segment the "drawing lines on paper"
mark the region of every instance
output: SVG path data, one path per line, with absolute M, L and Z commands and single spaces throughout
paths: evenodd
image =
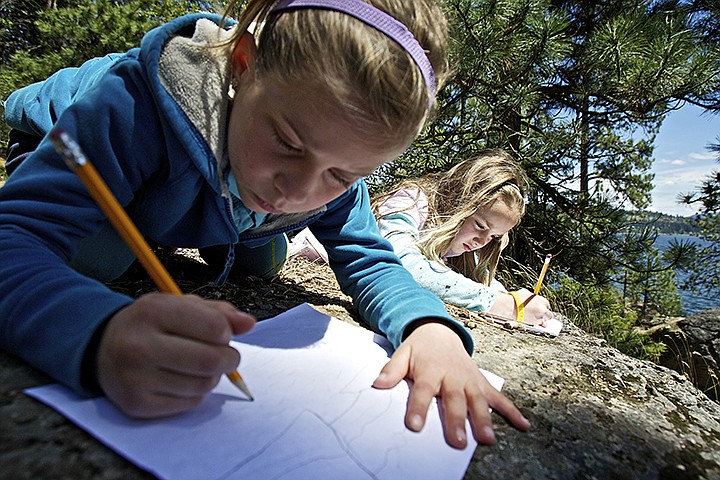
M 289 423 L 257 450 L 230 468 L 219 479 L 246 479 L 250 478 L 277 479 L 317 478 L 317 471 L 323 471 L 326 478 L 335 478 L 329 473 L 334 471 L 344 479 L 379 479 L 398 451 L 408 446 L 402 434 L 405 429 L 401 412 L 405 405 L 394 405 L 394 398 L 390 391 L 375 390 L 367 380 L 358 380 L 363 374 L 365 367 L 351 372 L 343 369 L 347 378 L 339 392 L 329 395 L 327 391 L 307 404 L 316 406 L 299 410 L 297 414 L 288 418 Z M 378 435 L 395 438 L 392 448 L 374 448 L 379 442 Z M 386 414 L 394 408 L 397 412 L 397 425 L 387 426 Z M 297 407 L 290 403 L 282 402 L 274 407 L 287 411 Z M 303 476 L 303 472 L 308 472 L 308 477 Z M 368 455 L 368 448 L 372 449 Z
M 329 423 L 336 426 L 343 420 L 352 425 L 353 429 L 346 429 L 345 440 L 350 447 L 357 441 L 362 442 L 364 436 L 368 430 L 372 430 L 375 426 L 373 424 L 381 419 L 387 419 L 386 413 L 390 412 L 393 408 L 393 396 L 387 391 L 377 390 L 372 387 L 366 388 L 351 388 L 355 382 L 355 378 L 363 372 L 358 371 L 355 377 L 349 380 L 345 386 L 340 390 L 340 395 L 354 395 L 347 407 L 332 419 Z M 393 452 L 401 450 L 407 446 L 403 435 L 395 435 L 396 431 L 406 434 L 403 416 L 397 417 L 398 425 L 392 426 L 384 425 L 381 430 L 385 437 L 398 436 L 392 444 L 396 447 L 385 449 L 382 453 L 383 461 L 374 467 L 374 471 L 380 472 L 389 464 Z M 376 397 L 368 401 L 361 401 L 363 395 L 370 395 Z M 375 456 L 374 461 L 379 462 L 379 457 Z M 377 434 L 377 430 L 371 434 Z
M 376 480 L 380 477 L 362 464 L 335 428 L 316 413 L 310 410 L 302 410 L 287 427 L 253 454 L 244 459 L 218 478 L 220 480 L 255 478 L 278 480 L 285 478 L 315 478 L 319 469 L 315 466 L 306 470 L 304 468 L 316 463 L 327 463 L 324 472 L 341 474 L 348 479 L 367 479 Z M 311 442 L 316 443 L 314 450 L 321 453 L 307 454 L 306 444 L 310 439 L 298 444 L 298 436 L 307 431 L 315 432 Z M 274 459 L 265 458 L 265 454 L 270 450 L 287 452 L 281 460 L 275 455 Z M 317 435 L 318 431 L 322 431 L 322 436 Z

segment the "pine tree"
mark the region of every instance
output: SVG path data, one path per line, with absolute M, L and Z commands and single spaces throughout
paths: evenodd
M 403 159 L 380 173 L 378 181 L 439 170 L 486 147 L 504 147 L 521 160 L 534 183 L 527 214 L 518 230 L 510 255 L 523 264 L 539 266 L 546 251 L 556 254 L 555 268 L 563 268 L 576 279 L 601 285 L 612 281 L 624 243 L 616 234 L 624 229 L 624 208 L 643 208 L 649 204 L 652 181 L 653 141 L 665 114 L 689 101 L 712 107 L 720 73 L 718 44 L 708 32 L 712 31 L 705 6 L 698 3 L 618 0 L 607 2 L 523 0 L 447 0 L 454 42 L 452 54 L 456 75 L 442 94 L 439 116 Z
M 702 231 L 697 235 L 707 243 L 703 246 L 694 246 L 693 261 L 685 263 L 684 268 L 690 274 L 686 282 L 686 287 L 704 295 L 715 295 L 720 294 L 720 245 L 720 170 L 711 172 L 694 192 L 684 195 L 682 201 L 687 204 L 700 206 L 700 211 L 695 218 L 695 222 Z M 720 155 L 720 144 L 713 144 L 710 148 Z M 682 245 L 672 245 L 671 250 L 676 251 Z
M 170 0 L 66 0 L 61 1 L 35 0 L 24 1 L 9 0 L 0 6 L 0 55 L 0 98 L 5 98 L 13 91 L 30 83 L 44 79 L 58 69 L 69 66 L 76 66 L 88 59 L 114 52 L 123 52 L 138 45 L 145 32 L 166 21 L 189 12 L 207 10 L 212 5 L 208 2 L 191 0 L 182 1 Z M 6 125 L 0 124 L 1 138 L 6 138 Z

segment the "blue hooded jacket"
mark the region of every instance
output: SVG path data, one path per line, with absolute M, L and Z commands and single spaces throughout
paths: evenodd
M 162 51 L 172 38 L 191 34 L 198 21 L 220 23 L 219 15 L 195 14 L 179 18 L 146 34 L 139 48 L 89 61 L 80 67 L 62 70 L 46 80 L 14 92 L 5 103 L 5 119 L 11 127 L 43 137 L 56 126 L 75 138 L 143 234 L 157 244 L 193 248 L 242 242 L 264 242 L 281 232 L 295 229 L 307 223 L 329 252 L 331 266 L 343 291 L 353 298 L 361 316 L 397 346 L 402 342 L 404 327 L 421 318 L 436 317 L 456 330 L 472 354 L 472 340 L 462 326 L 448 315 L 441 300 L 415 283 L 381 235 L 370 209 L 367 189 L 362 179 L 319 212 L 312 212 L 299 220 L 273 219 L 255 230 L 238 232 L 220 162 L 209 136 L 191 121 L 187 102 L 226 99 L 226 91 L 207 89 L 191 92 L 194 97 L 178 102 L 160 73 Z M 103 323 L 133 300 L 74 270 L 68 265 L 77 254 L 81 240 L 96 235 L 107 221 L 74 173 L 68 169 L 46 136 L 32 155 L 12 174 L 0 192 L 0 346 L 22 358 L 80 393 L 93 393 L 82 380 L 83 358 L 94 334 Z

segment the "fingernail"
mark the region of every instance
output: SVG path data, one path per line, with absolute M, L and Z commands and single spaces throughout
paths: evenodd
M 465 429 L 458 429 L 456 432 L 456 438 L 458 442 L 464 445 L 466 444 L 466 433 Z
M 387 375 L 388 374 L 382 373 L 381 372 L 375 380 L 374 379 L 373 385 L 381 384 L 386 381 Z
M 488 426 L 483 428 L 484 437 L 491 443 L 495 443 L 496 437 L 495 439 L 495 434 L 492 428 Z
M 409 427 L 414 431 L 419 431 L 422 429 L 423 423 L 421 416 L 416 414 L 416 415 L 411 416 L 409 423 Z

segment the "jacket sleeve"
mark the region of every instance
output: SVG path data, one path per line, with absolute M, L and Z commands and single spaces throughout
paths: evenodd
M 414 217 L 404 212 L 388 214 L 377 221 L 381 235 L 389 241 L 404 266 L 421 286 L 434 293 L 445 302 L 477 311 L 488 311 L 494 303 L 498 294 L 498 289 L 474 281 L 438 262 L 430 260 L 422 254 L 417 246 L 419 231 Z M 497 281 L 494 286 L 501 285 Z
M 82 364 L 85 351 L 94 333 L 109 317 L 133 300 L 129 297 L 112 291 L 102 284 L 79 274 L 68 266 L 77 250 L 79 241 L 98 232 L 105 221 L 104 216 L 79 180 L 56 153 L 50 141 L 45 137 L 38 147 L 9 178 L 0 191 L 0 322 L 0 347 L 20 357 L 81 394 L 92 393 L 82 381 Z M 138 110 L 138 104 L 153 104 L 138 68 L 126 68 L 124 75 L 107 75 L 100 84 L 91 88 L 59 114 L 56 125 L 78 141 L 122 205 L 128 205 L 146 180 L 158 174 L 159 166 L 168 162 L 156 145 L 163 143 L 158 120 L 150 113 Z M 21 117 L 34 128 L 46 130 L 54 114 L 51 90 L 60 87 L 57 82 L 33 87 L 38 90 Z M 35 123 L 31 112 L 42 112 Z
M 403 340 L 406 327 L 414 321 L 426 318 L 434 318 L 456 331 L 461 338 L 469 354 L 473 352 L 472 338 L 462 324 L 450 317 L 441 301 L 433 294 L 416 283 L 394 253 L 391 246 L 379 233 L 375 219 L 370 209 L 370 201 L 365 183 L 361 180 L 342 196 L 329 204 L 326 214 L 309 226 L 312 232 L 327 250 L 331 267 L 335 273 L 342 291 L 352 297 L 362 318 L 374 328 L 385 334 L 396 349 Z
M 125 54 L 109 54 L 103 57 L 96 58 L 86 61 L 82 66 L 62 69 L 43 81 L 29 85 L 11 93 L 4 103 L 5 110 L 4 114 L 6 123 L 11 127 L 42 138 L 52 127 L 62 113 L 83 93 L 93 87 L 115 62 Z

